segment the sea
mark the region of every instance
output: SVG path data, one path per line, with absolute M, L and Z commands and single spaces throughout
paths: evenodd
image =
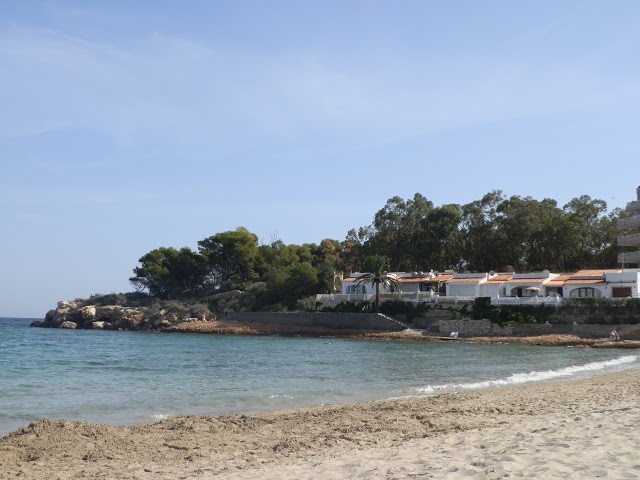
M 33 319 L 0 318 L 0 437 L 44 418 L 122 425 L 153 422 L 174 416 L 195 414 L 206 415 L 285 409 L 333 403 L 346 403 L 506 387 L 511 385 L 576 379 L 640 366 L 639 356 L 628 350 L 556 347 L 540 347 L 500 344 L 473 344 L 460 341 L 443 343 L 270 336 L 253 336 L 49 329 L 28 327 Z

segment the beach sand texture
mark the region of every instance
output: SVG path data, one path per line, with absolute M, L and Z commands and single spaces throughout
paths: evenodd
M 407 479 L 411 478 L 484 479 L 511 478 L 640 479 L 640 368 L 578 381 L 514 387 L 460 394 L 370 402 L 362 404 L 325 406 L 287 411 L 210 417 L 179 417 L 151 425 L 118 427 L 77 422 L 42 421 L 0 439 L 0 479 L 266 479 Z

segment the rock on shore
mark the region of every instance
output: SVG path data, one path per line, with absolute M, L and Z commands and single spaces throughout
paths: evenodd
M 175 306 L 171 308 L 131 307 L 116 305 L 87 305 L 85 301 L 60 301 L 55 309 L 50 310 L 42 321 L 35 321 L 30 325 L 34 327 L 79 329 L 116 330 L 146 330 L 170 328 L 180 323 L 198 320 L 191 311 L 182 306 Z

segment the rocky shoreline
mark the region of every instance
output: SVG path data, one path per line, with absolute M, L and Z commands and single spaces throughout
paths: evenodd
M 86 305 L 86 301 L 60 301 L 56 308 L 49 311 L 43 320 L 32 322 L 31 327 L 75 329 L 118 330 L 160 330 L 172 327 L 180 323 L 206 319 L 206 313 L 201 313 L 199 318 L 194 317 L 195 313 L 189 308 L 176 302 L 172 305 L 163 308 L 143 307 L 133 307 L 118 305 Z
M 158 307 L 132 307 L 116 305 L 87 305 L 86 301 L 62 302 L 58 304 L 57 308 L 48 312 L 43 321 L 35 321 L 30 326 L 50 328 L 136 331 L 155 331 L 169 333 L 190 333 L 213 334 L 248 335 L 316 336 L 387 341 L 391 340 L 443 342 L 503 343 L 542 346 L 589 347 L 596 348 L 624 348 L 631 349 L 640 348 L 640 341 L 627 340 L 618 342 L 611 342 L 604 338 L 587 338 L 575 335 L 550 335 L 494 337 L 460 337 L 455 339 L 418 329 L 407 329 L 403 331 L 387 332 L 362 329 L 334 329 L 301 325 L 284 325 L 240 322 L 227 319 L 217 318 L 209 312 L 201 313 L 201 307 L 191 308 L 176 302 Z

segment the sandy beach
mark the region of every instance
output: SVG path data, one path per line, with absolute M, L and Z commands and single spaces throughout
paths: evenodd
M 331 405 L 285 411 L 209 417 L 188 416 L 169 419 L 156 424 L 121 427 L 74 422 L 42 420 L 0 439 L 0 479 L 219 479 L 308 479 L 501 478 L 604 478 L 625 479 L 640 478 L 640 435 L 636 434 L 640 419 L 640 368 L 583 380 L 475 392 L 344 405 Z

